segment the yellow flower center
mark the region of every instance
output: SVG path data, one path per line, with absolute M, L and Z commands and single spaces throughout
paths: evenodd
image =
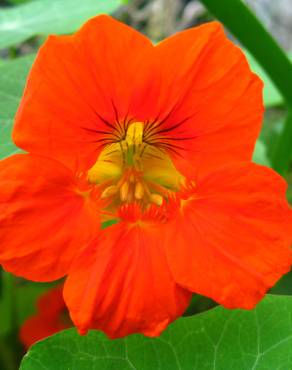
M 111 198 L 113 205 L 118 206 L 122 203 L 139 202 L 146 207 L 150 202 L 161 206 L 164 198 L 168 196 L 173 192 L 177 192 L 185 179 L 176 169 L 167 153 L 163 149 L 147 143 L 143 140 L 144 122 L 134 122 L 128 127 L 124 138 L 117 142 L 107 145 L 102 151 L 97 161 L 94 165 L 88 172 L 88 182 L 99 185 L 103 188 L 101 198 Z

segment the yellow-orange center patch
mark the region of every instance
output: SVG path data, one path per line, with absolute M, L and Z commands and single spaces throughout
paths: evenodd
M 165 197 L 179 190 L 184 178 L 175 168 L 172 161 L 166 152 L 157 146 L 146 143 L 143 139 L 144 127 L 144 122 L 133 122 L 127 129 L 125 138 L 117 142 L 107 145 L 102 151 L 97 161 L 94 165 L 88 172 L 88 182 L 102 186 L 102 198 L 112 198 L 117 206 L 123 203 L 139 202 L 144 206 L 150 203 L 161 205 Z

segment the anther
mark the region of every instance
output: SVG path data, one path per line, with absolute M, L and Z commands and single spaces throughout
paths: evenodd
M 161 195 L 157 194 L 151 194 L 150 197 L 149 196 L 151 202 L 159 206 L 161 206 L 163 202 L 163 197 Z
M 129 182 L 127 181 L 125 182 L 124 182 L 120 188 L 120 197 L 121 201 L 123 201 L 124 202 L 128 200 L 129 188 Z
M 104 190 L 101 195 L 101 199 L 103 199 L 111 196 L 116 194 L 118 191 L 118 187 L 114 185 L 110 186 L 104 189 Z
M 144 187 L 141 182 L 137 182 L 135 186 L 135 197 L 138 201 L 139 200 L 143 199 L 144 193 Z

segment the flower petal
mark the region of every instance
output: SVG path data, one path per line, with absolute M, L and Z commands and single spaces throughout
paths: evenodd
M 74 36 L 50 36 L 40 50 L 30 73 L 25 91 L 17 114 L 13 136 L 16 145 L 30 152 L 54 158 L 62 162 L 69 168 L 83 170 L 90 168 L 96 160 L 102 145 L 116 138 L 113 133 L 117 120 L 125 117 L 128 111 L 132 82 L 145 49 L 152 48 L 150 41 L 139 33 L 108 16 L 102 15 L 89 20 Z
M 291 252 L 292 232 L 292 212 L 287 203 L 285 196 L 286 185 L 284 180 L 272 170 L 253 164 L 249 163 L 232 165 L 222 168 L 215 173 L 198 180 L 197 186 L 191 198 L 183 201 L 180 210 L 170 224 L 165 234 L 168 247 L 167 253 L 170 268 L 177 283 L 194 292 L 208 296 L 228 308 L 243 308 L 250 309 L 262 298 L 267 290 L 285 273 L 289 271 L 292 260 Z
M 27 350 L 31 346 L 36 342 L 44 339 L 58 332 L 67 328 L 59 323 L 53 320 L 41 317 L 41 316 L 36 315 L 27 319 L 22 326 L 20 330 L 19 337 L 20 340 Z
M 87 192 L 81 189 L 70 171 L 58 162 L 41 157 L 28 154 L 19 154 L 0 161 L 0 181 L 1 185 L 0 198 L 0 261 L 5 269 L 17 275 L 36 281 L 48 281 L 57 279 L 63 276 L 68 270 L 72 260 L 79 251 L 95 236 L 100 224 L 95 202 L 93 202 Z
M 37 307 L 39 315 L 43 317 L 43 318 L 47 318 L 51 317 L 52 318 L 57 322 L 59 318 L 59 316 L 64 312 L 62 311 L 66 311 L 66 306 L 63 297 L 63 284 L 61 284 L 47 291 L 38 298 Z
M 125 336 L 132 333 L 141 332 L 148 336 L 157 336 L 172 321 L 184 312 L 190 300 L 190 293 L 179 287 L 174 281 L 169 271 L 164 250 L 159 239 L 159 225 L 145 222 L 142 224 L 123 221 L 104 230 L 97 241 L 76 261 L 72 267 L 65 285 L 64 297 L 72 319 L 81 334 L 85 334 L 88 329 L 101 329 L 112 338 Z
M 26 348 L 28 348 L 37 341 L 41 340 L 51 335 L 67 328 L 70 326 L 64 320 L 62 321 L 63 316 L 66 311 L 65 303 L 63 299 L 62 292 L 62 286 L 59 286 L 48 291 L 41 296 L 38 301 L 38 312 L 34 315 L 28 318 L 23 324 L 20 329 L 19 336 L 20 340 Z
M 149 65 L 145 65 L 145 71 L 140 73 L 140 78 L 132 104 L 132 114 L 142 120 L 157 120 L 157 126 L 151 124 L 149 133 L 145 135 L 148 141 L 152 143 L 159 143 L 164 148 L 175 154 L 173 159 L 177 168 L 185 175 L 189 177 L 196 173 L 207 172 L 214 168 L 234 160 L 242 161 L 251 159 L 255 142 L 261 126 L 263 110 L 262 93 L 262 82 L 250 70 L 246 59 L 241 50 L 228 40 L 224 33 L 222 26 L 215 21 L 201 26 L 181 32 L 161 42 L 149 54 Z

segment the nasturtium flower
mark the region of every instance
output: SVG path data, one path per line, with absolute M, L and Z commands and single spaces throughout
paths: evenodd
M 19 332 L 19 339 L 26 349 L 28 348 L 36 342 L 72 326 L 68 315 L 68 311 L 64 301 L 62 292 L 64 287 L 59 286 L 49 290 L 40 296 L 37 302 L 37 312 L 33 315 L 27 318 L 22 325 Z
M 255 141 L 259 133 L 263 113 L 262 82 L 252 73 L 242 52 L 227 39 L 220 23 L 213 22 L 176 34 L 154 46 L 145 36 L 107 16 L 100 16 L 90 20 L 73 36 L 51 36 L 41 48 L 33 65 L 16 118 L 13 134 L 15 143 L 28 153 L 13 155 L 0 163 L 0 260 L 6 270 L 32 280 L 49 281 L 66 276 L 64 297 L 72 319 L 81 334 L 91 328 L 104 330 L 111 338 L 138 332 L 154 337 L 186 310 L 193 292 L 208 296 L 226 307 L 251 309 L 291 266 L 291 211 L 285 198 L 286 182 L 273 170 L 251 163 Z M 102 223 L 113 218 L 119 222 L 102 230 Z

